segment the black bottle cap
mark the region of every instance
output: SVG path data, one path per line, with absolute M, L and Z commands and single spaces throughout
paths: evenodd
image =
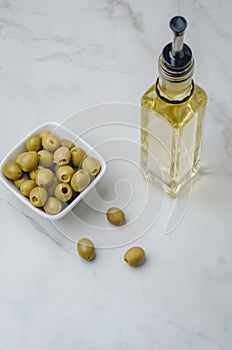
M 173 32 L 178 35 L 182 35 L 184 33 L 187 26 L 187 22 L 185 18 L 181 16 L 176 16 L 172 18 L 170 22 L 170 27 Z
M 169 70 L 177 71 L 183 70 L 192 62 L 192 54 L 191 50 L 187 45 L 183 43 L 184 33 L 187 26 L 187 22 L 185 18 L 181 16 L 176 16 L 171 19 L 170 23 L 170 27 L 173 32 L 174 36 L 173 38 L 173 42 L 166 45 L 163 50 L 162 55 L 162 60 Z

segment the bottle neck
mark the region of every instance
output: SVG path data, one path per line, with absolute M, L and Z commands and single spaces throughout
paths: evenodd
M 159 64 L 159 76 L 156 87 L 158 91 L 159 96 L 165 100 L 176 102 L 180 102 L 184 101 L 189 98 L 192 94 L 194 86 L 192 79 L 193 73 L 194 61 L 191 62 L 190 66 L 183 71 L 177 71 L 177 72 L 169 70 L 163 63 L 160 57 Z

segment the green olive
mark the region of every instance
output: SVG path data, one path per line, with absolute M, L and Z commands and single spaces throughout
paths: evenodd
M 71 152 L 67 147 L 63 146 L 61 146 L 55 151 L 54 156 L 54 162 L 60 166 L 65 165 L 69 163 L 71 159 Z
M 143 248 L 135 246 L 135 247 L 130 248 L 125 254 L 124 257 L 124 261 L 130 266 L 136 266 L 142 264 L 145 259 L 145 252 Z
M 54 177 L 54 175 L 52 171 L 49 169 L 46 168 L 39 170 L 36 175 L 36 182 L 38 186 L 47 187 L 51 185 L 53 181 Z
M 123 211 L 116 207 L 112 207 L 108 209 L 106 214 L 108 221 L 112 224 L 117 226 L 121 226 L 125 221 L 125 215 Z
M 84 170 L 77 170 L 73 175 L 71 181 L 71 187 L 72 187 L 74 191 L 79 192 L 83 191 L 89 184 L 90 182 L 90 177 L 88 173 Z
M 31 203 L 36 207 L 42 207 L 46 202 L 48 197 L 46 189 L 42 187 L 36 187 L 32 189 L 29 196 L 30 200 Z
M 37 135 L 33 135 L 29 137 L 26 142 L 26 147 L 27 151 L 36 151 L 36 152 L 40 150 L 42 146 L 42 141 L 41 136 Z
M 56 186 L 54 194 L 55 194 L 56 198 L 63 202 L 67 202 L 68 201 L 72 198 L 73 192 L 73 191 L 70 185 L 66 183 L 61 183 Z
M 35 180 L 27 180 L 23 182 L 20 187 L 20 191 L 24 196 L 29 197 L 31 190 L 36 187 L 36 183 Z
M 42 139 L 47 137 L 52 134 L 51 133 L 51 132 L 47 130 L 42 130 L 44 131 L 41 131 L 39 135 L 41 138 Z
M 56 172 L 57 178 L 58 178 L 60 182 L 68 183 L 70 182 L 72 177 L 74 173 L 74 169 L 70 166 L 69 165 L 65 165 L 58 168 Z
M 29 175 L 32 180 L 36 180 L 36 176 L 38 172 L 39 171 L 43 169 L 44 169 L 44 167 L 39 165 L 31 171 L 30 170 Z
M 73 194 L 70 200 L 66 202 L 69 204 L 76 198 L 79 196 L 79 192 L 77 192 L 73 191 Z
M 16 159 L 16 161 L 24 172 L 29 172 L 35 168 L 36 168 L 39 162 L 39 156 L 37 152 L 33 151 L 27 151 L 29 152 L 24 152 L 18 155 L 18 156 Z
M 54 151 L 60 146 L 60 142 L 59 138 L 52 134 L 51 134 L 47 136 L 44 136 L 42 139 L 42 145 L 46 150 L 54 152 L 52 151 Z
M 14 185 L 18 188 L 20 188 L 21 184 L 25 181 L 29 179 L 28 174 L 24 173 L 19 179 L 15 180 L 14 181 Z
M 87 238 L 81 238 L 77 243 L 77 250 L 79 255 L 85 260 L 92 260 L 95 256 L 95 249 L 94 245 L 91 240 L 90 240 Z
M 53 154 L 50 152 L 46 150 L 40 150 L 38 153 L 38 154 L 40 158 L 40 165 L 44 166 L 45 167 L 49 167 L 49 168 L 53 166 Z
M 55 175 L 52 183 L 49 187 L 46 188 L 48 193 L 48 196 L 54 196 L 55 189 L 56 187 L 59 183 L 56 177 Z
M 71 150 L 71 161 L 73 165 L 73 166 L 78 167 L 79 167 L 82 161 L 86 156 L 86 152 L 85 154 L 84 150 L 79 147 L 73 147 Z
M 64 146 L 71 150 L 74 146 L 75 148 L 75 144 L 71 141 L 67 139 L 63 138 L 62 140 L 61 138 L 61 146 Z
M 23 173 L 22 170 L 19 165 L 15 162 L 11 161 L 11 162 L 6 163 L 3 168 L 3 173 L 5 176 L 6 177 L 11 180 L 17 180 L 22 177 Z
M 45 212 L 52 215 L 58 214 L 62 209 L 62 205 L 61 201 L 60 201 L 55 197 L 49 197 L 44 207 Z
M 57 171 L 60 167 L 60 165 L 54 163 L 53 168 L 52 166 L 52 171 L 56 174 Z
M 99 161 L 92 157 L 87 157 L 83 160 L 82 164 L 82 168 L 87 171 L 90 176 L 95 176 L 100 172 L 101 166 L 99 162 Z

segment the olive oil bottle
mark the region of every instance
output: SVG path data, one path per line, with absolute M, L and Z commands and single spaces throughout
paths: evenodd
M 141 168 L 146 178 L 150 181 L 155 182 L 160 184 L 164 191 L 172 197 L 176 197 L 181 191 L 184 186 L 198 173 L 200 166 L 200 159 L 201 145 L 207 100 L 207 96 L 204 90 L 195 83 L 192 78 L 193 75 L 194 63 L 191 50 L 183 41 L 184 34 L 187 24 L 186 19 L 180 16 L 176 16 L 170 20 L 170 26 L 174 34 L 173 42 L 166 45 L 163 50 L 158 62 L 159 76 L 155 84 L 148 89 L 142 97 L 141 102 L 142 107 L 141 126 Z

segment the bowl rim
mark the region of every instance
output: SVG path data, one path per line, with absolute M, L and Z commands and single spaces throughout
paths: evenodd
M 34 212 L 40 216 L 47 219 L 52 220 L 59 220 L 71 211 L 85 196 L 89 191 L 93 189 L 100 180 L 104 174 L 106 170 L 106 163 L 103 157 L 88 143 L 82 138 L 68 128 L 56 122 L 53 121 L 40 124 L 25 135 L 3 158 L 0 163 L 0 181 L 22 202 Z M 6 178 L 3 173 L 3 168 L 5 163 L 16 158 L 11 155 L 19 148 L 24 145 L 27 139 L 34 134 L 42 131 L 42 129 L 49 128 L 55 127 L 53 131 L 55 134 L 55 129 L 59 127 L 60 131 L 65 131 L 65 133 L 70 135 L 70 138 L 80 142 L 85 148 L 87 154 L 90 152 L 94 154 L 96 158 L 100 161 L 101 165 L 101 170 L 97 177 L 65 208 L 59 213 L 54 215 L 48 214 L 39 208 L 33 206 L 30 202 L 28 198 L 24 197 L 16 187 L 17 186 L 12 185 L 12 181 Z

